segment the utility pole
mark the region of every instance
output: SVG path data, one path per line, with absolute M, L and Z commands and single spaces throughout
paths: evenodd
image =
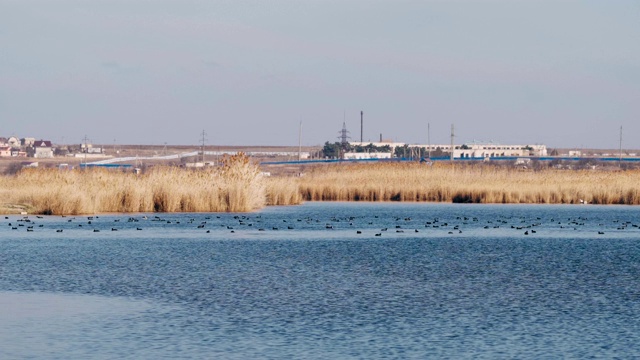
M 299 128 L 299 146 L 298 157 L 298 161 L 301 161 L 301 143 L 302 125 L 302 121 L 300 121 Z
M 360 142 L 363 143 L 363 111 L 361 111 L 361 137 Z
M 350 139 L 349 132 L 346 127 L 346 122 L 343 122 L 343 126 L 341 131 L 338 133 L 340 134 L 339 138 L 343 147 L 345 147 L 347 146 L 349 142 L 348 139 Z
M 205 151 L 206 133 L 204 129 L 201 134 L 202 138 L 201 136 L 202 155 L 202 162 L 204 166 L 205 160 Z
M 622 126 L 620 126 L 620 131 L 619 148 L 619 166 L 621 169 L 622 157 L 622 138 L 623 140 Z
M 84 145 L 84 167 L 86 170 L 87 165 L 87 161 L 88 145 L 88 139 L 86 135 L 85 136 L 83 139 Z
M 430 123 L 428 123 L 427 133 L 428 141 L 428 159 L 430 162 L 431 155 L 431 151 L 430 134 Z
M 454 124 L 452 124 L 451 127 L 451 141 L 450 156 L 450 160 L 453 164 L 454 156 Z

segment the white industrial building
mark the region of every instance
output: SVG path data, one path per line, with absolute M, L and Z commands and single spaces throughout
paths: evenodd
M 355 159 L 359 160 L 370 159 L 389 159 L 392 157 L 392 153 L 388 152 L 389 153 L 371 152 L 372 153 L 364 152 L 348 152 L 343 154 L 345 160 L 346 159 Z
M 536 157 L 547 156 L 547 149 L 545 145 L 512 145 L 484 144 L 475 143 L 471 144 L 453 145 L 453 157 L 459 159 L 470 158 L 482 158 L 487 159 L 499 157 Z M 451 153 L 451 145 L 433 145 L 409 144 L 393 142 L 351 142 L 351 146 L 362 146 L 373 145 L 377 147 L 389 146 L 393 154 L 395 147 L 402 147 L 406 145 L 409 148 L 424 148 L 433 152 L 441 151 L 447 153 Z

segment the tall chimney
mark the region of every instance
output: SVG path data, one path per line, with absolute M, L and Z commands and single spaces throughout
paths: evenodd
M 363 140 L 363 111 L 361 111 L 361 137 L 360 141 L 362 144 Z
M 380 133 L 380 143 L 382 143 L 382 133 Z

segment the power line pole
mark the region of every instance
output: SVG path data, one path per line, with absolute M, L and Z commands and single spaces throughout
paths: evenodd
M 206 138 L 206 133 L 204 129 L 201 134 L 202 138 L 201 136 L 202 156 L 202 162 L 204 166 L 205 160 L 205 143 L 207 139 Z
M 428 159 L 430 162 L 431 155 L 431 151 L 430 134 L 430 123 L 428 123 L 427 133 L 428 141 Z
M 349 132 L 346 127 L 346 122 L 343 122 L 343 126 L 341 131 L 338 133 L 340 134 L 339 138 L 341 141 L 341 145 L 344 147 L 349 144 L 348 139 L 350 139 Z
M 345 110 L 343 117 L 343 126 L 341 131 L 339 132 L 340 136 L 338 137 L 340 140 L 340 157 L 341 161 L 344 157 L 344 154 L 348 148 L 349 147 L 349 143 L 348 139 L 350 139 L 349 132 L 346 127 L 346 112 Z
M 362 144 L 363 140 L 363 111 L 361 111 L 361 137 L 360 141 Z
M 454 124 L 451 124 L 451 140 L 450 157 L 450 161 L 453 162 L 454 158 Z
M 302 121 L 300 121 L 299 128 L 299 146 L 298 157 L 298 161 L 301 161 L 301 143 L 302 125 Z
M 89 140 L 85 134 L 85 137 L 83 138 L 84 146 L 84 166 L 85 170 L 87 166 L 87 162 L 88 144 L 88 140 Z
M 623 140 L 622 126 L 620 126 L 620 131 L 619 148 L 619 167 L 621 167 L 622 157 L 622 138 Z

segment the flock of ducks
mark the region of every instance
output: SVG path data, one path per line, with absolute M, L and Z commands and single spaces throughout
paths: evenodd
M 130 217 L 121 219 L 109 217 L 104 221 L 98 216 L 74 217 L 66 219 L 67 224 L 63 229 L 57 221 L 55 232 L 62 233 L 64 229 L 77 228 L 86 228 L 93 232 L 127 230 L 143 231 L 142 223 L 153 223 L 152 227 L 179 225 L 186 229 L 200 229 L 209 234 L 213 229 L 226 229 L 232 234 L 238 229 L 260 231 L 294 230 L 300 228 L 315 230 L 353 229 L 356 234 L 363 234 L 365 230 L 373 230 L 375 237 L 381 237 L 386 232 L 402 233 L 407 232 L 418 233 L 427 229 L 445 231 L 450 235 L 463 233 L 463 229 L 493 229 L 506 228 L 519 231 L 524 235 L 536 234 L 542 229 L 559 229 L 578 230 L 586 225 L 588 219 L 583 217 L 564 219 L 551 219 L 543 221 L 540 217 L 532 218 L 509 216 L 501 216 L 497 219 L 481 220 L 477 217 L 458 216 L 454 219 L 446 220 L 435 218 L 424 220 L 415 220 L 410 217 L 391 217 L 393 227 L 375 228 L 374 223 L 380 216 L 375 216 L 373 220 L 369 217 L 364 224 L 363 218 L 349 217 L 332 217 L 327 220 L 316 219 L 309 217 L 294 219 L 284 219 L 264 221 L 261 215 L 206 215 L 178 220 L 176 217 L 146 216 Z M 40 228 L 45 229 L 44 217 L 38 215 L 35 220 L 28 216 L 23 216 L 13 220 L 8 216 L 4 216 L 8 226 L 13 230 L 25 229 L 28 233 Z M 629 221 L 613 220 L 613 224 L 599 223 L 597 233 L 604 236 L 606 228 L 620 230 L 640 227 Z M 388 218 L 386 224 L 390 223 Z

